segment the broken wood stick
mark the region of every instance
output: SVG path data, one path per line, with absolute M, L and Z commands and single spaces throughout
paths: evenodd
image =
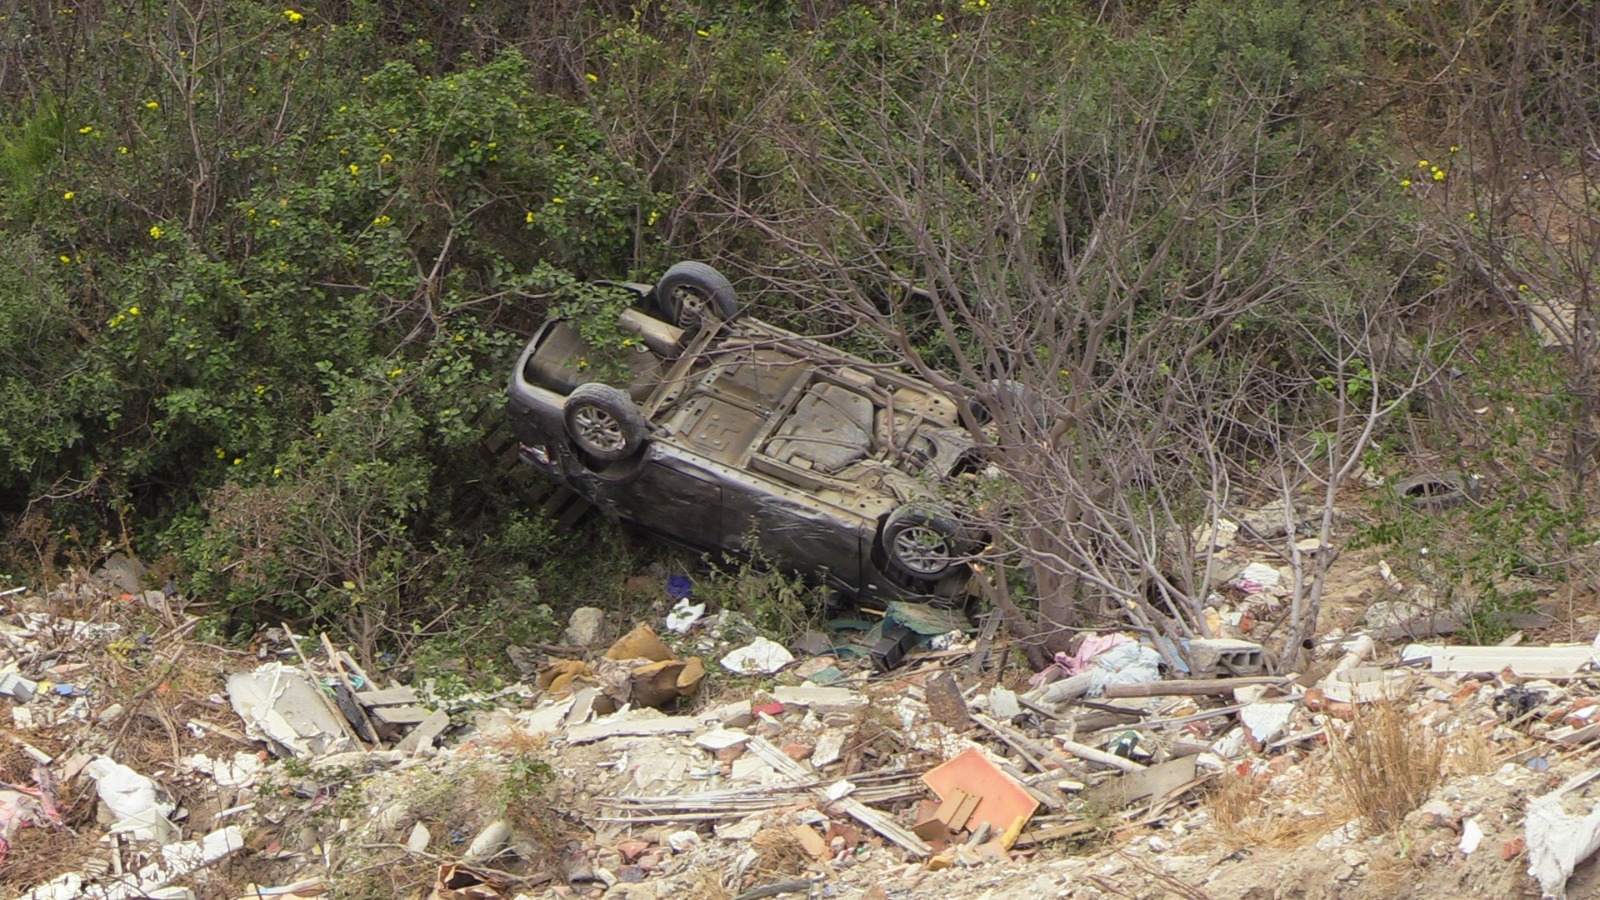
M 320 635 L 320 640 L 338 678 L 350 695 L 367 734 L 371 735 L 375 749 L 382 749 L 383 745 L 376 727 L 366 710 L 356 697 L 357 692 L 353 682 L 346 671 L 340 655 L 324 631 Z
M 307 678 L 311 680 L 317 695 L 326 709 L 339 724 L 346 737 L 350 740 L 355 748 L 363 748 L 364 743 L 333 698 L 323 691 L 316 681 L 316 676 L 307 656 L 299 645 L 299 639 L 286 622 L 280 623 L 291 646 L 295 651 L 305 669 Z
M 833 804 L 882 836 L 919 858 L 930 856 L 933 849 L 917 835 L 899 825 L 893 818 L 850 797 L 846 797 Z M 746 745 L 747 750 L 797 784 L 814 780 L 814 776 L 764 738 L 757 736 L 750 739 Z M 810 791 L 819 800 L 827 804 L 826 789 L 815 788 Z
M 1244 677 L 1196 680 L 1176 680 L 1134 684 L 1110 684 L 1104 688 L 1104 696 L 1108 698 L 1120 698 L 1181 695 L 1187 696 L 1222 695 L 1231 693 L 1235 688 L 1258 685 L 1280 685 L 1289 683 L 1290 679 L 1280 676 L 1252 676 Z

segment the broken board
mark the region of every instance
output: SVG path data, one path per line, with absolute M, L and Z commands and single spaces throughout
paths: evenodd
M 943 800 L 953 800 L 959 790 L 979 797 L 977 804 L 964 819 L 949 820 L 950 827 L 974 829 L 981 823 L 988 822 L 996 833 L 1006 832 L 1019 817 L 1025 821 L 1038 809 L 1039 802 L 1020 785 L 987 759 L 980 750 L 970 748 L 924 774 L 923 781 Z
M 1114 807 L 1125 806 L 1150 797 L 1163 797 L 1195 779 L 1197 757 L 1186 756 L 1173 759 L 1140 771 L 1126 774 L 1098 785 L 1085 793 L 1084 798 L 1089 801 Z

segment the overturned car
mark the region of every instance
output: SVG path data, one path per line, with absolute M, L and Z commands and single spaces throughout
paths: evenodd
M 571 489 L 610 515 L 695 551 L 755 554 L 862 599 L 932 598 L 953 603 L 965 597 L 975 537 L 938 500 L 958 478 L 979 468 L 981 458 L 959 419 L 957 403 L 925 382 L 741 314 L 731 283 L 707 264 L 680 261 L 654 285 L 624 284 L 634 303 L 617 317 L 625 356 L 612 367 L 592 364 L 604 355 L 586 341 L 579 323 L 553 318 L 531 337 L 510 375 L 508 417 L 524 462 Z

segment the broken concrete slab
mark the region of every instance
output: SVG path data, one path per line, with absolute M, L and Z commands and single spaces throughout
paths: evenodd
M 392 707 L 382 707 L 371 710 L 371 717 L 375 723 L 396 728 L 405 728 L 419 725 L 428 719 L 431 714 L 428 710 L 418 706 L 396 706 Z
M 698 746 L 714 753 L 732 747 L 742 745 L 750 739 L 750 735 L 742 731 L 718 729 L 696 737 L 694 743 Z
M 409 705 L 417 703 L 420 699 L 415 690 L 409 687 L 403 686 L 381 690 L 357 692 L 353 695 L 357 702 L 369 709 L 381 707 Z
M 783 704 L 806 707 L 819 714 L 834 712 L 853 712 L 867 705 L 867 698 L 855 691 L 845 688 L 800 685 L 776 687 L 772 693 L 774 699 Z
M 1259 745 L 1265 745 L 1282 736 L 1294 714 L 1297 704 L 1285 702 L 1257 702 L 1246 706 L 1238 711 L 1239 719 L 1248 731 L 1251 738 Z
M 998 685 L 988 692 L 987 701 L 990 715 L 1000 722 L 1007 722 L 1021 715 L 1022 708 L 1016 692 Z
M 435 740 L 450 726 L 450 715 L 442 710 L 436 710 L 431 713 L 415 728 L 402 739 L 395 747 L 397 751 L 414 754 L 422 752 L 425 748 L 431 749 Z
M 619 736 L 642 736 L 692 733 L 701 727 L 698 721 L 688 716 L 668 716 L 657 710 L 637 708 L 615 714 L 569 730 L 563 735 L 569 744 L 582 744 Z
M 810 761 L 814 767 L 820 769 L 836 762 L 842 757 L 844 744 L 846 737 L 845 732 L 838 730 L 827 731 L 817 739 L 812 756 Z

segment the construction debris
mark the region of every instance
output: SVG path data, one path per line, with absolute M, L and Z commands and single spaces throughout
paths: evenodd
M 247 651 L 222 654 L 204 692 L 179 702 L 149 699 L 169 683 L 173 648 L 78 604 L 60 623 L 27 609 L 6 619 L 0 688 L 14 723 L 0 789 L 0 836 L 12 867 L 39 841 L 71 831 L 91 837 L 24 883 L 30 897 L 322 897 L 362 874 L 404 870 L 408 897 L 503 898 L 708 896 L 713 882 L 730 896 L 775 896 L 778 889 L 851 897 L 1105 896 L 1104 882 L 1136 896 L 1249 896 L 1268 868 L 1347 887 L 1399 855 L 1347 790 L 1385 776 L 1339 774 L 1386 718 L 1386 741 L 1412 741 L 1428 766 L 1403 830 L 1430 871 L 1421 897 L 1503 895 L 1534 886 L 1549 896 L 1592 894 L 1600 830 L 1590 756 L 1600 744 L 1600 682 L 1591 645 L 1541 645 L 1534 634 L 1514 646 L 1393 645 L 1375 628 L 1323 635 L 1304 672 L 1275 671 L 1279 648 L 1253 622 L 1276 602 L 1273 565 L 1242 566 L 1254 539 L 1244 530 L 1209 553 L 1236 575 L 1212 602 L 1207 637 L 1161 643 L 1140 630 L 1091 632 L 1035 674 L 1000 627 L 978 634 L 959 612 L 906 603 L 813 627 L 799 662 L 776 640 L 754 638 L 733 612 L 674 608 L 685 630 L 575 616 L 570 642 L 523 651 L 529 681 L 481 694 L 442 691 L 425 678 L 382 684 L 329 640 L 278 628 Z M 113 655 L 138 675 L 138 689 L 109 690 L 93 661 Z M 134 733 L 159 750 L 126 757 L 112 739 Z M 1069 854 L 1062 840 L 1097 837 Z

